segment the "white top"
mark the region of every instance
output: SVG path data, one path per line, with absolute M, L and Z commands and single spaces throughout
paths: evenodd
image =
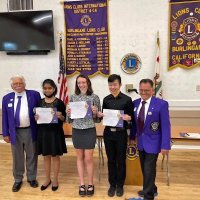
M 15 93 L 14 109 L 14 116 L 15 114 L 18 101 L 18 96 L 22 96 L 21 100 L 20 115 L 20 127 L 26 127 L 30 126 L 29 112 L 28 108 L 28 104 L 26 92 L 25 91 L 21 93 Z

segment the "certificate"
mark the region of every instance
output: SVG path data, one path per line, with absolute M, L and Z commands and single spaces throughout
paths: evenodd
M 77 102 L 71 102 L 70 101 L 69 106 L 71 110 L 71 114 L 70 118 L 73 119 L 88 118 L 92 118 L 92 102 L 90 101 L 81 101 Z
M 117 110 L 107 109 L 103 109 L 103 115 L 104 113 L 103 121 L 103 125 L 108 126 L 117 127 L 121 127 L 122 129 L 123 125 L 123 119 L 121 117 L 122 114 L 123 116 L 124 112 L 123 110 Z
M 35 107 L 35 112 L 39 117 L 37 121 L 37 124 L 43 124 L 58 123 L 58 119 L 56 113 L 57 109 L 55 108 L 45 108 L 37 107 L 36 109 Z

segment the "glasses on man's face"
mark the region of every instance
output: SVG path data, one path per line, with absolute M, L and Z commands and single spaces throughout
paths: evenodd
M 13 86 L 16 86 L 20 85 L 20 86 L 24 84 L 25 83 L 16 82 L 18 83 L 13 83 Z
M 139 92 L 139 93 L 143 94 L 141 93 L 149 93 L 151 91 L 146 89 L 147 90 L 144 90 L 140 89 Z

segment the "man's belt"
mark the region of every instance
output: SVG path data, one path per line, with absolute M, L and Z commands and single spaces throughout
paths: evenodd
M 27 129 L 31 127 L 29 126 L 27 127 L 16 127 L 16 129 Z

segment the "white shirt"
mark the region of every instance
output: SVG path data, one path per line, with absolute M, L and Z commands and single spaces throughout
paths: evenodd
M 146 117 L 149 107 L 151 100 L 152 97 L 149 98 L 149 99 L 144 102 L 146 102 L 145 105 L 145 115 L 144 118 L 145 116 L 144 120 L 145 122 Z M 142 98 L 138 108 L 137 113 L 137 117 L 138 117 L 140 109 L 141 109 L 142 105 L 142 101 L 144 101 Z
M 28 108 L 28 104 L 26 92 L 21 92 L 23 93 L 15 93 L 14 108 L 14 116 L 15 114 L 18 101 L 18 96 L 22 96 L 21 100 L 20 115 L 20 127 L 26 127 L 30 126 L 29 112 Z

